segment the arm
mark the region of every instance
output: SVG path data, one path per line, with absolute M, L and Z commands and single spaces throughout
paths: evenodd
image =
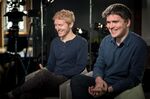
M 55 65 L 55 61 L 56 61 L 53 47 L 54 45 L 54 40 L 53 40 L 50 47 L 49 55 L 48 62 L 46 67 L 49 71 L 53 72 L 54 70 Z
M 104 48 L 103 40 L 102 43 L 101 43 L 99 48 L 98 55 L 96 62 L 94 65 L 93 71 L 93 75 L 96 79 L 97 76 L 99 76 L 103 78 L 103 74 L 104 76 L 103 72 L 104 74 L 105 63 L 103 55 L 104 54 L 103 50 L 104 52 L 103 48 Z
M 117 82 L 116 84 L 112 85 L 112 87 L 113 91 L 117 92 L 121 92 L 129 88 L 131 88 L 135 86 L 141 82 L 142 81 L 143 73 L 144 75 L 144 70 L 145 60 L 147 60 L 147 57 L 146 56 L 148 55 L 147 51 L 147 47 L 144 43 L 144 46 L 143 43 L 138 43 L 138 44 L 135 48 L 134 54 L 133 54 L 131 59 L 130 64 L 131 65 L 129 69 L 130 69 L 129 72 L 128 76 L 124 79 Z
M 95 78 L 95 86 L 90 86 L 88 89 L 89 94 L 90 94 L 95 97 L 101 96 L 102 95 L 106 93 L 108 88 L 108 87 L 107 83 L 103 80 L 103 74 L 104 76 L 103 72 L 105 68 L 105 63 L 103 55 L 104 54 L 103 50 L 104 46 L 104 41 L 103 41 L 100 46 L 99 49 L 99 53 L 97 54 L 99 54 L 95 64 L 94 65 L 93 75 Z

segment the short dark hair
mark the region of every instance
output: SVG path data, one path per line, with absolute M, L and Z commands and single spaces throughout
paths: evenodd
M 113 4 L 107 7 L 102 13 L 102 17 L 105 18 L 109 15 L 111 14 L 115 14 L 121 16 L 122 18 L 126 20 L 130 19 L 131 21 L 132 17 L 132 12 L 131 11 L 126 5 L 118 3 L 114 3 L 116 4 Z

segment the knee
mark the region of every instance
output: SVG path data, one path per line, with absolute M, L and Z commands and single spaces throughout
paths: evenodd
M 70 82 L 70 86 L 78 86 L 83 83 L 84 75 L 77 75 L 73 77 Z

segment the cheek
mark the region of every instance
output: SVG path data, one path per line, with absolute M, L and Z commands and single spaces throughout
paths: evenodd
M 55 26 L 55 29 L 58 30 L 58 26 Z
M 110 25 L 106 24 L 106 28 L 109 28 L 109 26 Z
M 67 26 L 63 26 L 61 29 L 65 30 L 63 31 L 68 31 L 69 29 L 69 27 Z
M 71 29 L 69 27 L 66 31 L 66 32 L 70 32 Z

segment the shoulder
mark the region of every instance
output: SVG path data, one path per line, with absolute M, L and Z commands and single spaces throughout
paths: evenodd
M 54 39 L 50 42 L 50 46 L 53 47 L 59 44 L 60 42 L 60 41 L 59 37 L 57 37 L 53 38 Z
M 101 43 L 107 43 L 112 41 L 113 39 L 110 34 L 106 36 L 102 39 Z
M 76 37 L 76 41 L 83 43 L 88 43 L 86 39 L 78 35 Z
M 54 37 L 51 43 L 53 43 L 51 44 L 58 42 L 60 40 L 59 37 L 55 37 L 55 39 Z
M 136 51 L 137 50 L 138 50 L 146 53 L 148 49 L 147 43 L 145 41 L 141 36 L 133 32 L 130 32 L 129 36 L 130 38 L 129 42 L 129 46 L 131 46 L 133 50 L 134 47 Z
M 133 32 L 129 32 L 131 33 L 129 34 L 131 38 L 132 43 L 139 45 L 139 44 L 143 45 L 147 45 L 144 39 L 139 35 Z

